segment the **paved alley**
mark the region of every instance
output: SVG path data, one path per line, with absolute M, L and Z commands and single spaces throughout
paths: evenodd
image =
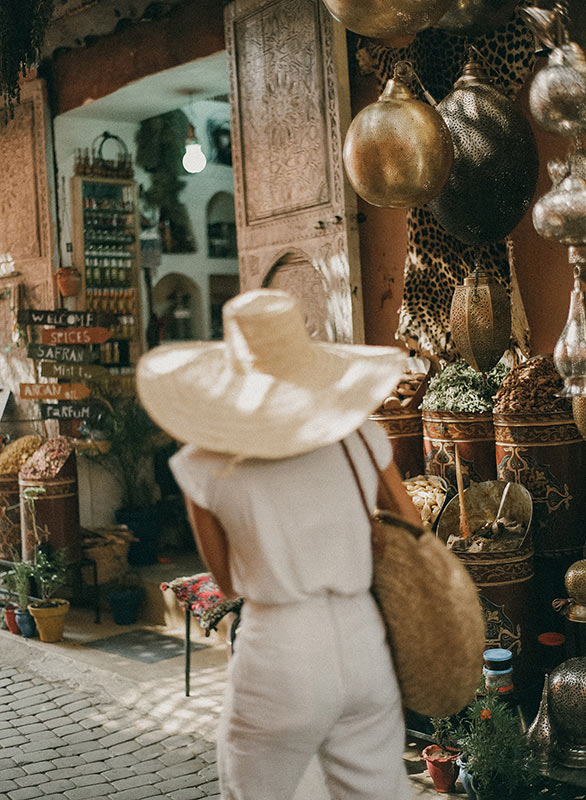
M 160 797 L 176 800 L 220 799 L 213 742 L 185 733 L 171 735 L 141 711 L 133 711 L 114 702 L 100 700 L 98 696 L 45 680 L 12 667 L 0 668 L 0 800 L 143 800 Z

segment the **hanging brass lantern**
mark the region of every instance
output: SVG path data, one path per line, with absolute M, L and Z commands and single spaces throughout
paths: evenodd
M 536 188 L 538 175 L 538 158 L 536 142 L 528 122 L 511 100 L 489 84 L 487 76 L 477 64 L 469 62 L 452 90 L 438 105 L 437 109 L 449 128 L 454 145 L 454 162 L 448 181 L 439 195 L 429 203 L 429 208 L 445 230 L 460 241 L 471 245 L 487 244 L 503 240 L 519 223 L 529 206 Z
M 413 34 L 436 23 L 455 0 L 324 0 L 324 4 L 331 14 L 349 30 L 363 36 L 385 39 Z
M 494 30 L 507 22 L 511 17 L 520 0 L 457 0 L 435 26 L 454 33 L 475 37 Z
M 586 58 L 581 48 L 573 41 L 553 50 L 549 56 L 547 65 L 536 74 L 531 84 L 529 96 L 530 107 L 533 117 L 545 130 L 559 135 L 576 136 L 586 133 Z
M 440 116 L 432 106 L 415 98 L 404 83 L 396 77 L 388 81 L 384 91 L 377 101 L 364 108 L 353 120 L 348 130 L 343 151 L 343 159 L 347 175 L 357 194 L 372 205 L 383 207 L 401 207 L 422 206 L 439 193 L 448 178 L 453 160 L 453 147 L 448 129 Z
M 499 362 L 509 344 L 511 329 L 511 311 L 509 298 L 506 290 L 503 286 L 492 281 L 484 271 L 477 269 L 472 275 L 464 279 L 464 284 L 456 286 L 452 300 L 450 315 L 450 325 L 452 339 L 462 358 L 474 369 L 480 372 L 487 372 Z

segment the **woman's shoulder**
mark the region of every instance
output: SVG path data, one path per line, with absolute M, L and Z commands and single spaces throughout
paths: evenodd
M 378 465 L 381 469 L 385 469 L 389 464 L 392 458 L 392 448 L 384 428 L 378 423 L 371 420 L 368 420 L 360 426 L 359 430 L 363 435 L 372 449 L 377 460 Z

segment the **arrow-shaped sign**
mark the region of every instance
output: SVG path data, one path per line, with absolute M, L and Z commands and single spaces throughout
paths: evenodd
M 103 327 L 96 327 L 92 328 L 84 327 L 78 328 L 45 328 L 41 330 L 41 343 L 50 345 L 63 344 L 71 345 L 100 344 L 109 340 L 112 335 L 111 331 Z
M 21 399 L 29 399 L 40 400 L 45 399 L 68 400 L 83 400 L 91 394 L 90 389 L 82 384 L 66 384 L 48 383 L 36 384 L 20 383 L 20 395 Z
M 27 356 L 32 359 L 39 360 L 49 360 L 67 363 L 82 364 L 89 364 L 96 360 L 96 355 L 88 348 L 62 345 L 29 344 L 27 348 Z
M 51 361 L 43 361 L 41 364 L 41 376 L 47 378 L 55 378 L 71 380 L 98 380 L 110 377 L 110 373 L 105 367 L 98 365 L 72 364 L 68 364 Z
M 17 318 L 18 323 L 24 325 L 46 325 L 70 327 L 88 327 L 99 326 L 108 327 L 114 324 L 116 317 L 111 314 L 103 312 L 92 312 L 70 311 L 66 309 L 48 310 L 22 309 L 18 311 Z

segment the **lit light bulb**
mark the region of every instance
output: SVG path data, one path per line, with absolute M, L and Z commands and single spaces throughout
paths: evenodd
M 194 142 L 186 142 L 185 153 L 182 160 L 183 168 L 190 173 L 198 173 L 204 170 L 207 163 L 206 157 L 202 150 L 201 144 Z
M 561 335 L 554 349 L 553 357 L 556 368 L 563 378 L 565 385 L 561 395 L 568 396 L 586 396 L 586 309 L 584 293 L 581 282 L 576 274 L 574 282 L 574 287 L 571 293 L 569 315 Z

